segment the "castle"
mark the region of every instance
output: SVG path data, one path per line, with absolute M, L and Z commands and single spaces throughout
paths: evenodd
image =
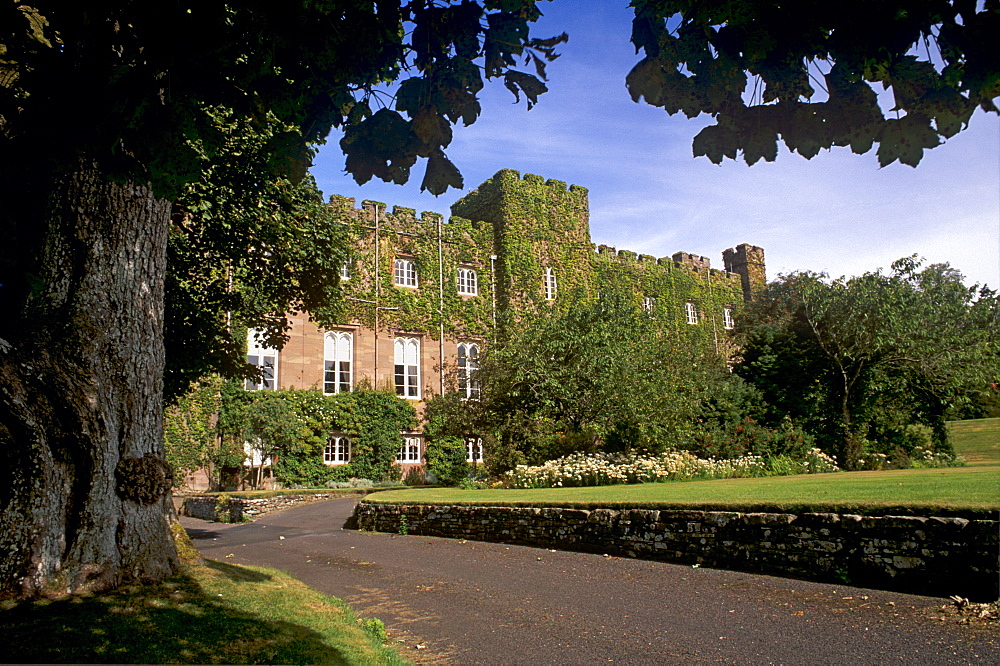
M 635 294 L 636 303 L 690 346 L 713 347 L 724 354 L 731 348 L 728 332 L 742 306 L 765 282 L 764 250 L 744 243 L 723 253 L 724 270 L 711 269 L 709 258 L 680 252 L 662 259 L 591 243 L 587 188 L 504 169 L 452 206 L 452 217 L 446 222 L 441 215 L 397 207 L 388 214 L 383 203 L 364 201 L 359 209 L 351 198 L 331 196 L 331 205 L 353 233 L 351 256 L 340 272 L 347 312 L 342 325 L 323 330 L 312 323 L 306 313 L 292 313 L 288 343 L 279 351 L 260 347 L 251 330 L 248 335 L 248 360 L 266 369 L 261 382 L 248 382 L 248 389 L 319 388 L 328 394 L 349 391 L 362 379 L 379 388 L 388 387 L 421 410 L 425 399 L 446 392 L 449 371 L 466 397 L 474 399 L 479 391 L 474 374 L 480 352 L 522 315 L 567 303 L 570 295 L 592 297 L 611 287 Z M 397 461 L 405 467 L 422 463 L 423 441 L 420 432 L 405 433 Z M 333 436 L 323 458 L 331 466 L 348 462 L 350 455 L 347 439 Z M 481 460 L 482 451 L 474 437 L 468 441 L 470 461 Z

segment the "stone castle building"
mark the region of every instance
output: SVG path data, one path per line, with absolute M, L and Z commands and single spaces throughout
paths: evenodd
M 264 379 L 247 388 L 318 388 L 329 394 L 349 390 L 363 380 L 378 388 L 388 388 L 421 410 L 425 399 L 457 388 L 473 399 L 478 391 L 474 373 L 480 352 L 525 314 L 562 305 L 577 297 L 595 297 L 604 289 L 615 288 L 633 294 L 637 304 L 691 346 L 713 347 L 725 354 L 730 346 L 728 330 L 747 299 L 765 283 L 764 250 L 745 243 L 723 252 L 723 270 L 711 268 L 709 258 L 680 252 L 663 259 L 591 243 L 587 188 L 503 169 L 452 206 L 452 218 L 398 207 L 388 214 L 383 203 L 364 201 L 358 209 L 353 199 L 334 196 L 330 203 L 353 233 L 352 256 L 342 269 L 341 284 L 349 308 L 342 324 L 330 329 L 318 329 L 305 313 L 292 314 L 288 343 L 280 350 L 261 348 L 250 331 L 248 338 L 249 362 L 266 368 Z M 423 461 L 423 438 L 416 432 L 405 434 L 398 461 L 405 466 Z M 324 458 L 329 465 L 348 461 L 349 446 L 333 438 Z M 482 459 L 476 443 L 470 440 L 470 460 Z

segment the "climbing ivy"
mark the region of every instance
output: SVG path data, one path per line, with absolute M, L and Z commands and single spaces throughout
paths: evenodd
M 741 311 L 744 298 L 738 276 L 681 263 L 601 246 L 596 252 L 589 235 L 588 189 L 505 169 L 452 206 L 453 217 L 446 223 L 438 214 L 425 212 L 418 219 L 414 210 L 397 207 L 389 214 L 384 203 L 366 201 L 356 210 L 351 199 L 333 196 L 331 203 L 343 221 L 354 230 L 351 279 L 341 284 L 348 303 L 352 303 L 351 318 L 365 325 L 378 328 L 439 333 L 441 325 L 451 339 L 478 338 L 490 340 L 531 313 L 566 310 L 571 292 L 590 299 L 610 290 L 629 292 L 640 306 L 646 296 L 656 300 L 651 316 L 696 348 L 728 353 L 732 347 L 722 321 L 723 308 L 730 307 L 734 315 Z M 413 261 L 418 272 L 419 288 L 401 287 L 394 285 L 394 262 L 398 257 Z M 457 294 L 457 268 L 474 267 L 478 276 L 478 296 L 468 297 Z M 552 267 L 557 281 L 557 298 L 547 301 L 543 283 L 543 271 Z M 685 327 L 684 302 L 693 301 L 701 313 L 699 326 Z M 376 267 L 375 226 L 377 221 L 379 242 Z

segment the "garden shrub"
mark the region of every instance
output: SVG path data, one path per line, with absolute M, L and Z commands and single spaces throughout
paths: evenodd
M 447 486 L 455 486 L 468 477 L 471 467 L 467 460 L 467 447 L 465 442 L 462 438 L 451 436 L 445 436 L 436 438 L 429 442 L 426 449 L 426 456 L 427 470 L 435 476 L 437 483 Z
M 403 484 L 407 486 L 412 486 L 425 485 L 427 481 L 424 471 L 419 467 L 410 467 L 403 477 Z

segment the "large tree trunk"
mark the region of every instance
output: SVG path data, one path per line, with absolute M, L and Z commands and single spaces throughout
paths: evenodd
M 36 289 L 20 314 L 22 335 L 8 343 L 0 341 L 0 539 L 0 597 L 28 598 L 106 589 L 131 580 L 158 580 L 176 570 L 176 554 L 167 523 L 170 482 L 169 466 L 164 462 L 162 431 L 163 301 L 169 202 L 156 198 L 148 187 L 106 181 L 96 166 L 84 164 L 57 182 L 47 208 L 45 240 Z

